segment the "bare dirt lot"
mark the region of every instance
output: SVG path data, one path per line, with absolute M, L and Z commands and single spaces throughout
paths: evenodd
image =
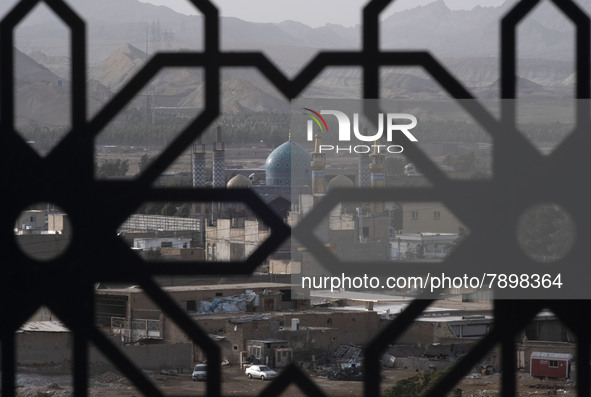
M 72 396 L 71 377 L 65 368 L 27 367 L 19 369 L 17 380 L 17 396 L 22 397 L 36 397 L 43 396 L 66 397 Z M 89 382 L 90 387 L 89 396 L 116 397 L 123 396 L 130 397 L 143 395 L 125 377 L 113 370 L 98 371 L 94 370 Z M 523 372 L 517 374 L 518 382 L 518 396 L 531 396 L 552 395 L 575 396 L 576 392 L 573 382 L 569 380 L 535 379 Z M 189 374 L 171 375 L 147 371 L 147 375 L 165 395 L 186 396 L 206 396 L 206 382 L 193 382 Z M 270 382 L 247 378 L 238 366 L 222 367 L 222 396 L 257 396 Z M 470 374 L 463 379 L 458 386 L 462 391 L 462 396 L 498 396 L 500 385 L 500 374 L 485 376 L 478 374 Z M 310 378 L 330 397 L 344 397 L 363 396 L 363 383 L 356 381 L 333 381 L 324 376 L 309 374 Z M 383 373 L 382 390 L 402 379 L 418 374 L 415 370 L 384 368 Z M 282 397 L 300 397 L 304 394 L 295 385 L 291 385 L 282 395 Z

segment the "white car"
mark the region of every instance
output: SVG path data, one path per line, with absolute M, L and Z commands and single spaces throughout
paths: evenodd
M 245 373 L 250 379 L 255 378 L 259 378 L 262 380 L 274 378 L 279 374 L 273 370 L 265 365 L 252 365 L 246 369 Z
M 207 364 L 197 364 L 194 369 L 194 370 L 192 374 L 192 379 L 193 381 L 206 380 L 207 378 Z

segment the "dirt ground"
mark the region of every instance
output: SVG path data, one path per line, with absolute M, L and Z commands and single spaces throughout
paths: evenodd
M 73 396 L 69 372 L 64 368 L 28 367 L 19 369 L 17 379 L 17 397 L 38 397 L 42 396 L 65 397 Z M 142 395 L 125 377 L 110 368 L 104 371 L 95 371 L 91 374 L 89 395 L 99 397 L 138 397 Z M 551 395 L 576 396 L 574 383 L 568 380 L 535 379 L 523 372 L 517 374 L 518 382 L 518 396 L 532 396 Z M 193 382 L 189 374 L 173 375 L 154 372 L 145 373 L 165 395 L 186 396 L 206 396 L 206 382 Z M 247 378 L 238 366 L 222 367 L 222 396 L 257 396 L 271 382 Z M 469 374 L 457 386 L 463 390 L 462 395 L 478 397 L 498 396 L 500 385 L 500 373 L 487 376 L 477 374 Z M 309 374 L 310 378 L 330 397 L 352 397 L 363 396 L 363 383 L 358 381 L 338 381 L 330 380 L 325 376 Z M 416 370 L 384 368 L 382 372 L 384 376 L 381 386 L 382 391 L 399 380 L 418 374 Z M 282 397 L 302 397 L 303 393 L 295 385 L 291 385 L 282 395 Z

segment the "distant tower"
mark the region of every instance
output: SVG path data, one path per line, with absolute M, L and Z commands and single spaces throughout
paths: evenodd
M 320 152 L 320 135 L 317 133 L 315 137 L 315 149 L 311 156 L 312 182 L 312 188 L 313 194 L 325 194 L 325 177 L 324 173 L 326 166 L 326 154 Z
M 359 157 L 358 186 L 361 187 L 370 187 L 371 185 L 370 161 L 369 153 L 361 153 Z
M 192 183 L 194 188 L 204 187 L 206 183 L 206 171 L 205 146 L 202 142 L 201 136 L 199 136 L 196 142 L 193 146 L 193 164 L 192 175 L 193 179 Z
M 374 149 L 374 153 L 369 156 L 370 160 L 371 182 L 371 188 L 381 188 L 385 187 L 385 155 L 380 153 L 378 149 L 379 141 L 375 141 Z M 373 212 L 375 213 L 379 213 L 383 212 L 383 202 L 375 202 L 372 204 Z
M 221 126 L 218 125 L 217 130 L 216 142 L 213 143 L 213 151 L 212 182 L 212 186 L 215 188 L 223 188 L 226 186 L 225 177 L 225 148 L 223 140 L 222 142 L 221 130 Z
M 196 142 L 193 146 L 193 156 L 192 179 L 193 188 L 201 188 L 205 187 L 206 183 L 206 171 L 205 146 L 202 142 L 201 136 L 199 136 Z M 193 214 L 201 214 L 203 209 L 202 203 L 193 203 Z

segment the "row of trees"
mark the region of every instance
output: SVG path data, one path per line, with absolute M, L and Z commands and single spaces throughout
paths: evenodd
M 145 145 L 162 147 L 169 143 L 192 122 L 193 117 L 179 115 L 173 118 L 170 114 L 157 115 L 155 124 L 145 124 L 145 114 L 139 111 L 130 112 L 119 117 L 119 122 L 108 127 L 99 134 L 97 143 L 105 145 L 116 145 L 139 146 Z M 261 141 L 272 147 L 284 142 L 287 138 L 289 129 L 289 115 L 285 113 L 240 113 L 236 114 L 222 114 L 213 124 L 208 127 L 202 136 L 203 142 L 214 142 L 216 135 L 217 124 L 222 127 L 224 141 L 239 144 L 244 144 Z
M 157 124 L 145 124 L 145 113 L 135 110 L 126 112 L 118 118 L 116 122 L 104 129 L 97 138 L 97 144 L 105 145 L 150 146 L 163 147 L 170 143 L 192 120 L 188 116 L 167 114 L 159 115 Z M 271 148 L 285 142 L 290 126 L 290 118 L 288 113 L 241 113 L 237 114 L 222 114 L 215 124 L 210 126 L 203 135 L 203 142 L 213 142 L 215 138 L 216 124 L 222 125 L 224 141 L 239 144 L 246 144 L 262 141 Z M 427 121 L 421 121 L 413 131 L 421 143 L 444 142 L 474 143 L 491 141 L 489 134 L 477 124 L 455 121 Z M 569 124 L 555 122 L 540 124 L 527 124 L 519 127 L 523 134 L 534 143 L 558 143 L 574 128 Z M 48 152 L 69 130 L 63 127 L 53 129 L 33 127 L 21 131 L 26 140 L 33 141 L 40 152 Z M 325 144 L 337 144 L 337 134 L 324 134 Z
M 185 203 L 175 202 L 149 202 L 144 204 L 138 209 L 137 213 L 149 215 L 160 215 L 182 217 L 189 217 L 191 214 L 191 203 L 183 202 Z

